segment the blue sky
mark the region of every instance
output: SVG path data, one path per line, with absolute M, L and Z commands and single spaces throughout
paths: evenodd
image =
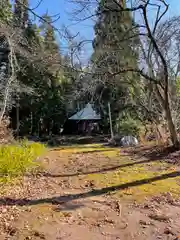
M 93 22 L 91 21 L 85 21 L 78 24 L 77 23 L 72 21 L 72 14 L 75 9 L 75 5 L 71 3 L 69 3 L 69 0 L 43 0 L 43 1 L 39 7 L 35 10 L 38 14 L 42 15 L 48 11 L 48 14 L 51 15 L 60 14 L 60 19 L 56 22 L 54 23 L 57 28 L 60 29 L 63 25 L 68 26 L 68 28 L 74 36 L 78 33 L 80 34 L 77 36 L 81 36 L 81 38 L 91 40 L 89 39 L 93 39 L 93 32 L 94 34 L 93 27 Z M 39 1 L 37 0 L 30 0 L 30 7 L 36 7 Z M 66 49 L 66 47 L 64 44 L 65 40 L 60 38 L 61 45 L 62 51 Z M 88 56 L 91 49 L 91 44 L 86 45 L 86 49 Z
M 72 24 L 71 18 L 72 20 L 72 14 L 71 14 L 75 9 L 75 5 L 69 2 L 71 1 L 67 0 L 43 0 L 39 7 L 35 10 L 37 13 L 42 14 L 46 12 L 47 10 L 50 15 L 60 14 L 60 18 L 57 24 L 55 25 L 59 25 L 59 27 L 63 24 L 67 25 Z M 91 25 L 88 29 L 88 26 L 84 27 L 84 29 L 79 29 L 79 26 L 76 25 L 73 27 L 70 28 L 76 31 L 80 31 L 79 30 L 83 32 L 87 35 L 91 36 L 92 31 L 89 30 L 92 30 L 92 23 Z M 39 0 L 29 0 L 31 7 L 36 7 L 39 1 Z M 86 23 L 82 23 L 81 26 L 86 25 Z
M 93 22 L 89 20 L 82 22 L 78 24 L 74 24 L 71 19 L 72 19 L 72 14 L 71 14 L 75 8 L 75 6 L 71 3 L 69 3 L 69 0 L 43 0 L 39 7 L 35 10 L 38 14 L 42 15 L 48 11 L 49 15 L 61 14 L 60 15 L 60 19 L 55 24 L 57 28 L 61 28 L 63 24 L 70 27 L 68 28 L 71 30 L 72 34 L 75 34 L 79 32 L 81 37 L 89 40 L 94 38 L 93 37 L 93 33 L 94 35 L 93 28 Z M 176 15 L 180 15 L 180 0 L 167 0 L 170 6 L 168 14 L 169 16 Z M 30 0 L 30 6 L 32 7 L 36 7 L 39 1 L 40 0 Z M 86 49 L 85 54 L 86 56 L 86 51 L 88 56 L 91 51 L 91 44 L 87 45 L 86 44 Z M 64 40 L 60 39 L 60 42 L 62 42 L 62 48 L 66 49 L 65 48 L 64 44 L 63 46 Z

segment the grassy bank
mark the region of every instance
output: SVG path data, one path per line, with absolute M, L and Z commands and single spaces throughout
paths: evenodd
M 24 140 L 11 145 L 4 145 L 0 146 L 0 180 L 1 182 L 5 180 L 14 178 L 15 177 L 20 176 L 26 173 L 27 172 L 33 171 L 39 167 L 39 165 L 36 160 L 38 157 L 44 153 L 46 149 L 45 145 L 38 143 L 31 143 L 25 140 Z

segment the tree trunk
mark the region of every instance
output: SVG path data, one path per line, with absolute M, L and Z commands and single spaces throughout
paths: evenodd
M 20 125 L 19 116 L 19 96 L 17 96 L 16 109 L 16 131 L 17 139 L 19 136 Z
M 110 128 L 111 136 L 112 140 L 114 136 L 113 131 L 112 121 L 111 112 L 111 107 L 109 102 L 108 101 L 108 106 L 109 116 Z
M 168 88 L 165 88 L 163 94 L 164 92 L 164 98 L 163 98 L 161 93 L 157 85 L 155 85 L 155 89 L 157 97 L 157 98 L 161 104 L 164 111 L 167 124 L 170 135 L 171 140 L 173 145 L 176 149 L 179 149 L 180 147 L 180 142 L 179 142 L 177 133 L 174 122 L 173 121 L 170 107 L 169 100 L 169 95 Z
M 34 134 L 33 133 L 33 112 L 31 110 L 30 115 L 30 135 Z
M 165 112 L 168 126 L 169 130 L 172 143 L 174 147 L 178 149 L 180 148 L 180 144 L 178 138 L 178 137 L 175 126 L 172 119 L 171 111 L 168 103 L 166 106 Z

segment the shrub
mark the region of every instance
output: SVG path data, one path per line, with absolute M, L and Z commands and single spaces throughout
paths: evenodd
M 131 135 L 135 137 L 139 137 L 140 130 L 141 128 L 141 124 L 137 121 L 131 118 L 126 118 L 128 119 L 123 119 L 118 122 L 117 125 L 117 129 L 118 133 L 124 136 L 127 135 Z
M 39 165 L 36 160 L 38 156 L 40 156 L 45 150 L 45 146 L 39 143 L 29 143 L 29 142 L 25 140 L 12 145 L 2 145 L 0 148 L 0 173 L 1 177 L 10 177 L 19 176 L 38 167 Z

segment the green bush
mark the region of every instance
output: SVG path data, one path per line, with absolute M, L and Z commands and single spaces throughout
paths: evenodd
M 3 177 L 10 177 L 19 176 L 38 167 L 39 165 L 36 160 L 38 156 L 42 155 L 45 150 L 45 146 L 43 144 L 37 143 L 31 143 L 25 140 L 22 141 L 12 145 L 2 145 L 0 148 L 0 176 Z
M 116 126 L 118 133 L 124 136 L 131 135 L 135 137 L 139 137 L 140 130 L 141 128 L 141 124 L 137 121 L 131 118 L 129 118 L 125 119 L 119 120 Z

